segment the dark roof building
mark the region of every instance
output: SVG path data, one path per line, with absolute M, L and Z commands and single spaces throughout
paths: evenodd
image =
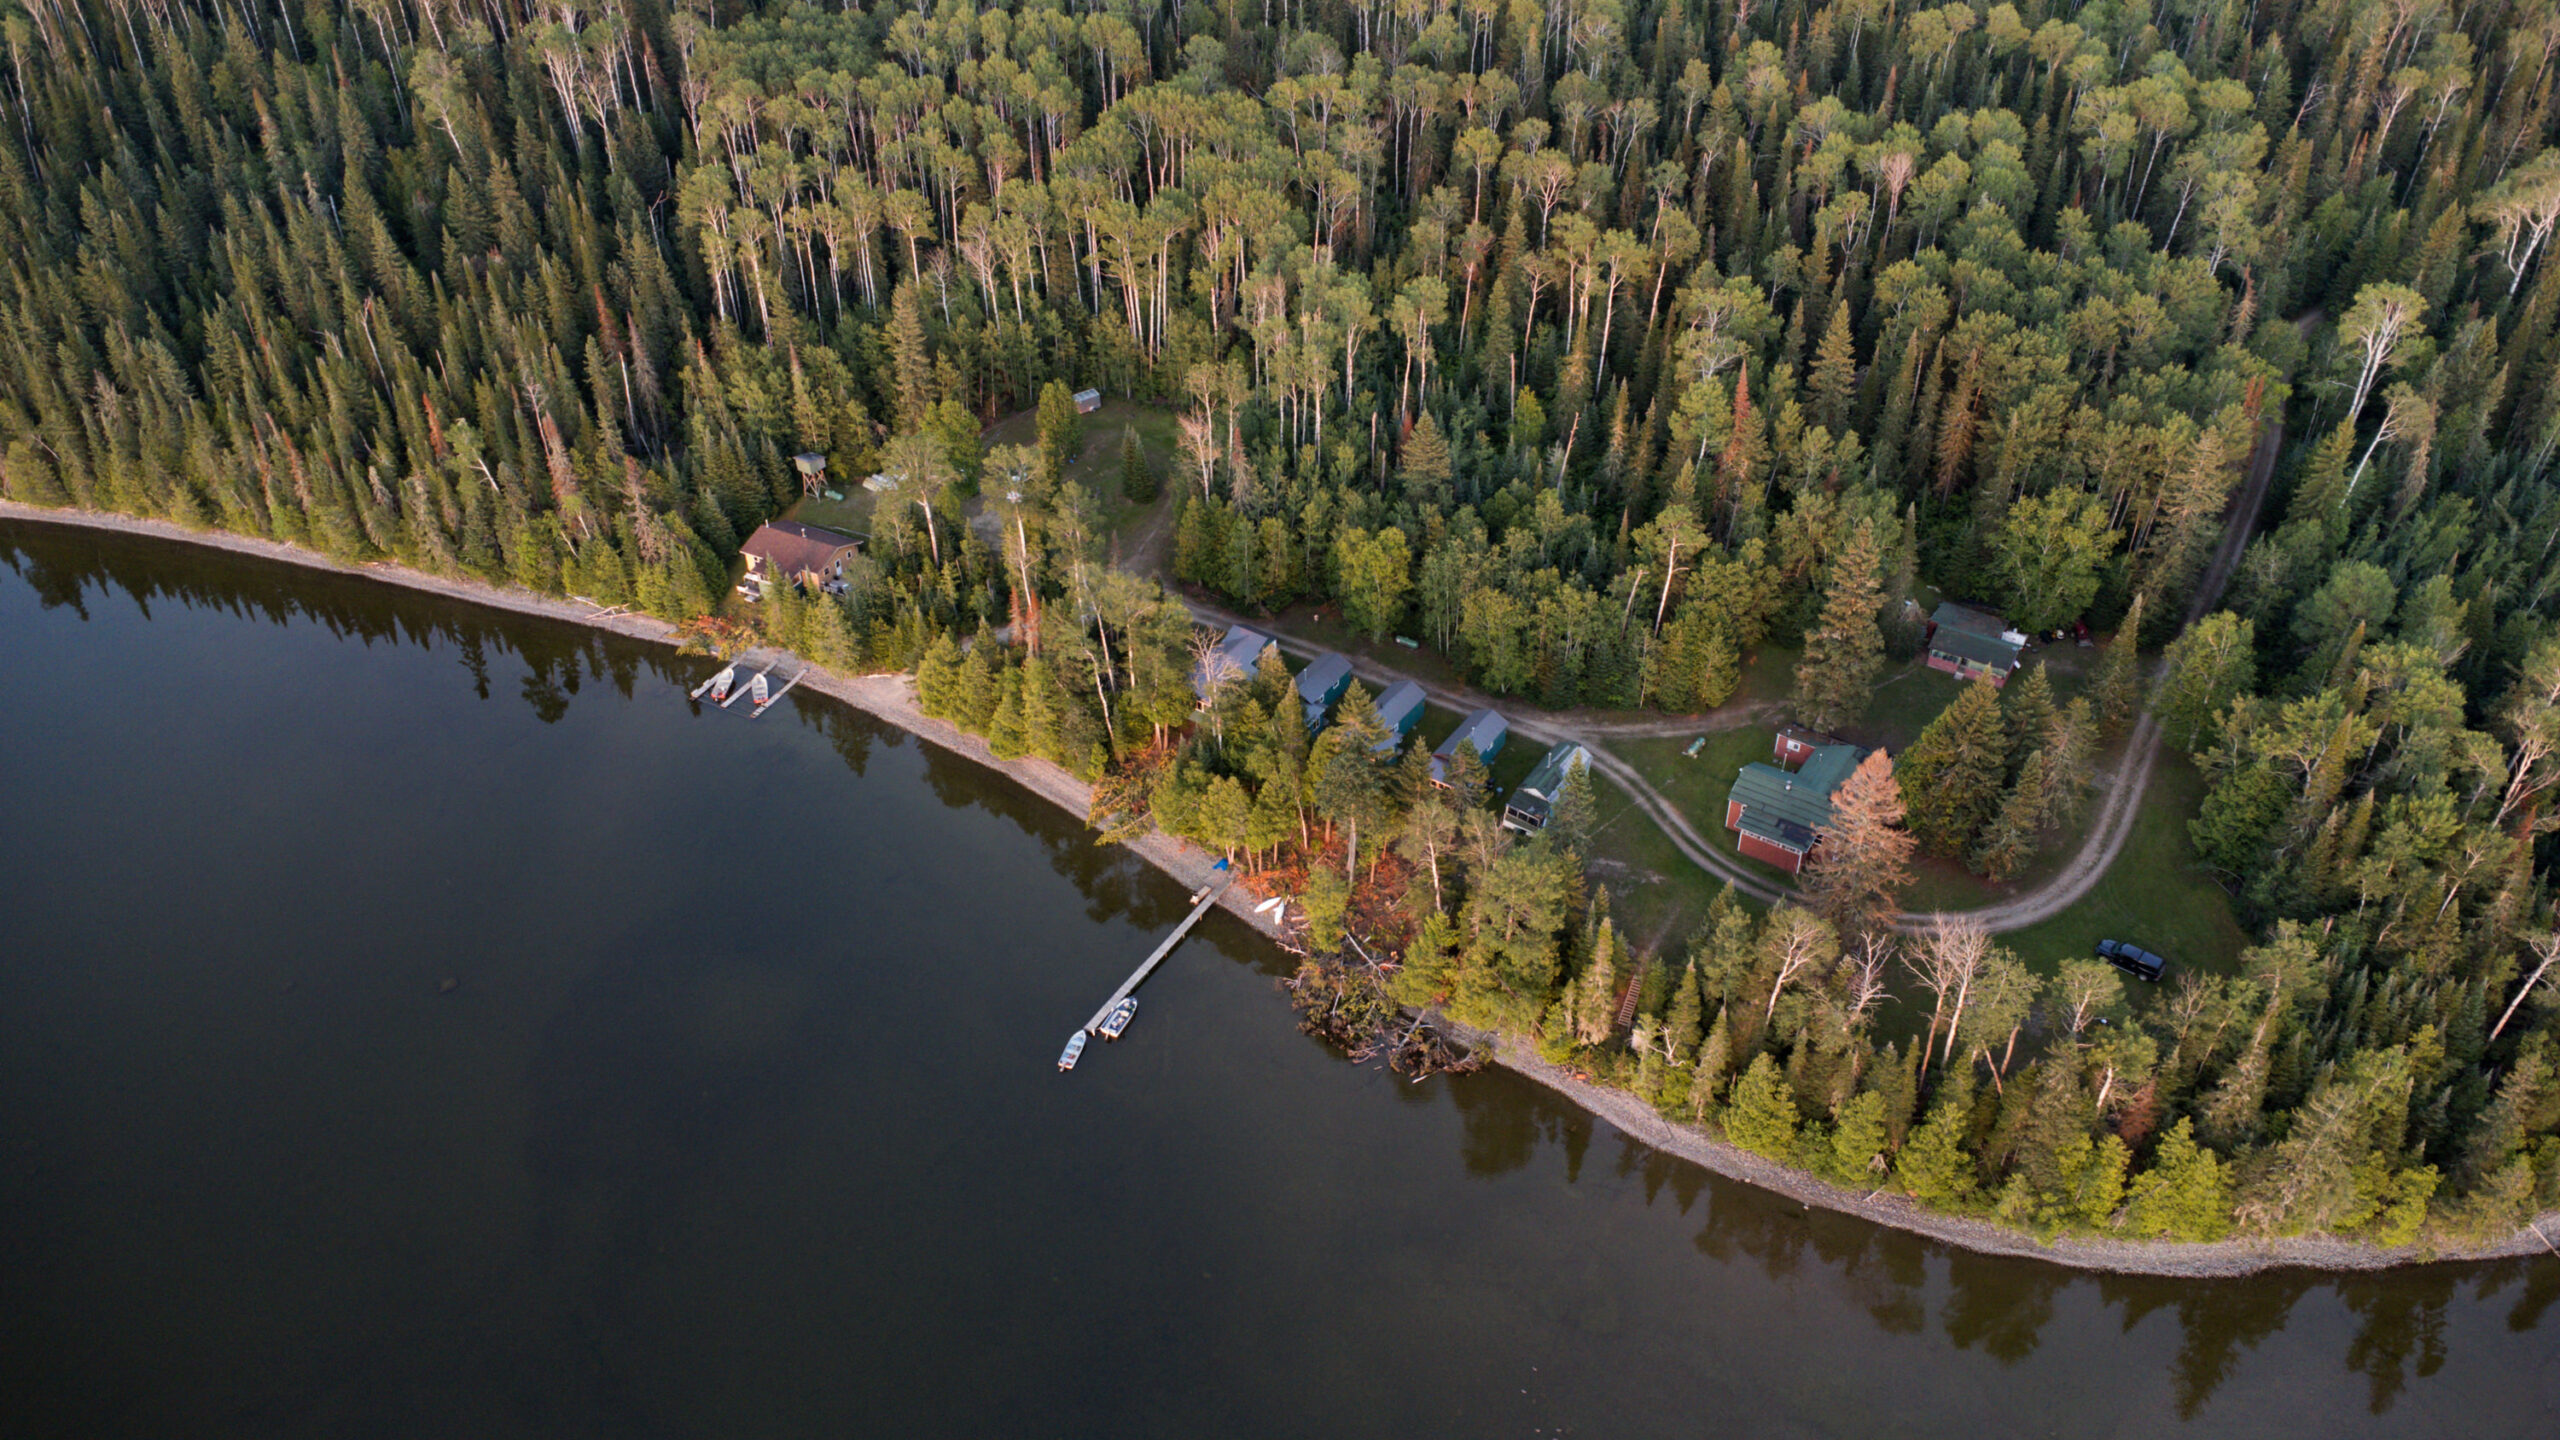
M 1831 816 L 1831 796 L 1869 753 L 1852 744 L 1818 746 L 1798 771 L 1792 773 L 1758 761 L 1743 765 L 1730 792 L 1726 827 L 1738 832 L 1738 846 L 1745 855 L 1797 874 Z
M 1296 678 L 1296 688 L 1306 711 L 1306 726 L 1311 733 L 1325 724 L 1326 712 L 1348 687 L 1352 677 L 1350 662 L 1338 653 L 1326 653 L 1310 663 Z
M 1590 752 L 1578 743 L 1566 741 L 1553 746 L 1515 790 L 1505 806 L 1501 824 L 1526 833 L 1542 829 L 1552 817 L 1554 806 L 1571 772 L 1589 770 Z
M 1379 719 L 1389 734 L 1372 749 L 1380 753 L 1389 753 L 1401 748 L 1422 715 L 1425 703 L 1424 691 L 1412 680 L 1400 680 L 1381 694 L 1376 703 Z
M 1229 629 L 1214 650 L 1195 670 L 1193 683 L 1201 708 L 1207 708 L 1211 697 L 1213 682 L 1223 679 L 1250 679 L 1263 651 L 1277 643 L 1268 636 L 1240 624 Z
M 1496 711 L 1485 709 L 1467 715 L 1460 724 L 1434 751 L 1429 776 L 1435 784 L 1447 784 L 1446 764 L 1455 758 L 1460 743 L 1472 743 L 1480 761 L 1490 762 L 1507 740 L 1507 721 Z
M 844 559 L 858 551 L 860 541 L 855 537 L 790 521 L 775 521 L 762 524 L 741 547 L 749 578 L 759 586 L 786 578 L 821 585 L 841 578 Z
M 1927 665 L 1965 680 L 1986 674 L 2001 685 L 2018 666 L 2027 637 L 2008 628 L 2000 616 L 1951 602 L 1941 604 L 1931 616 L 1927 641 Z

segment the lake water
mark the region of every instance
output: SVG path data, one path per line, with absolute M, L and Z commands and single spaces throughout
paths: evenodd
M 1504 1072 L 1409 1084 L 1302 1037 L 1276 984 L 1285 958 L 1228 916 L 1213 914 L 1149 985 L 1130 1036 L 1059 1076 L 1058 1044 L 1185 909 L 1182 890 L 1003 780 L 805 693 L 755 721 L 686 703 L 705 666 L 650 647 L 372 584 L 139 539 L 0 523 L 0 641 L 12 700 L 0 723 L 0 1433 L 9 1436 L 2129 1436 L 2560 1435 L 2560 1260 L 2205 1283 L 2109 1278 L 1967 1254 L 1778 1200 L 1659 1156 Z

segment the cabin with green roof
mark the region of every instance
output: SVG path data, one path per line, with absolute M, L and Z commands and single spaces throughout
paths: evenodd
M 1817 746 L 1794 773 L 1765 762 L 1744 764 L 1730 793 L 1726 827 L 1737 832 L 1740 852 L 1793 874 L 1798 873 L 1831 817 L 1831 797 L 1869 752 L 1852 744 Z
M 1571 771 L 1578 769 L 1588 771 L 1591 755 L 1585 747 L 1571 740 L 1554 745 L 1513 792 L 1500 819 L 1503 826 L 1528 834 L 1545 828 Z

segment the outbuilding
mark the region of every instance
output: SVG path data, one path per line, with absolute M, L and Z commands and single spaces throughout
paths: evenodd
M 1507 721 L 1495 710 L 1483 709 L 1466 716 L 1459 725 L 1434 751 L 1431 764 L 1430 777 L 1434 784 L 1448 785 L 1446 767 L 1456 756 L 1458 748 L 1462 743 L 1472 744 L 1479 760 L 1489 765 L 1507 740 Z
M 1087 389 L 1076 392 L 1072 398 L 1078 414 L 1090 414 L 1098 411 L 1102 403 L 1102 393 L 1097 389 Z

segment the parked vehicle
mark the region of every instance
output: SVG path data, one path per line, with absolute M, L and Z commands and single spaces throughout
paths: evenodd
M 2166 962 L 2160 957 L 2129 942 L 2102 938 L 2095 947 L 2095 955 L 2118 969 L 2139 979 L 2151 982 L 2158 982 L 2165 972 Z

